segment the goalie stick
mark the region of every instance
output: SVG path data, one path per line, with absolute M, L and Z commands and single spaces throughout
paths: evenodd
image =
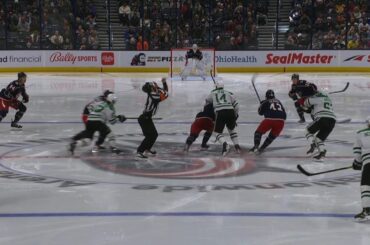
M 314 172 L 316 173 L 309 172 L 302 167 L 302 166 L 298 164 L 297 167 L 300 172 L 307 176 L 311 176 L 327 173 L 338 171 L 339 171 L 347 169 L 351 169 L 352 167 L 352 166 L 337 168 L 338 169 L 334 169 L 318 172 Z
M 341 90 L 329 92 L 329 94 L 340 93 L 346 91 L 349 86 L 349 84 L 351 83 L 347 82 L 344 88 Z
M 257 75 L 254 74 L 251 79 L 252 85 L 259 101 L 261 104 L 261 100 L 257 90 L 255 86 L 255 82 Z

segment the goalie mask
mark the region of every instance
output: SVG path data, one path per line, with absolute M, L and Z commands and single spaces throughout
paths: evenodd
M 196 52 L 198 48 L 197 44 L 193 44 L 192 48 L 194 52 Z

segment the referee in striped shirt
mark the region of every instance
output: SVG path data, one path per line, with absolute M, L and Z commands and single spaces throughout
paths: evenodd
M 157 153 L 151 149 L 155 142 L 158 136 L 158 133 L 154 124 L 152 118 L 155 114 L 158 108 L 159 103 L 164 100 L 168 98 L 168 86 L 165 78 L 162 78 L 161 82 L 162 82 L 163 86 L 162 88 L 158 86 L 156 82 L 146 82 L 143 86 L 141 90 L 147 94 L 147 98 L 144 111 L 139 117 L 138 121 L 141 128 L 145 137 L 137 149 L 137 158 L 143 159 L 148 158 L 144 153 L 146 152 L 154 156 Z

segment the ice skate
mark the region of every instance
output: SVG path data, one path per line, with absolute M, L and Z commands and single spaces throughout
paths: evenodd
M 185 144 L 183 151 L 186 153 L 189 151 L 190 145 L 189 144 Z
M 142 152 L 137 152 L 136 156 L 135 157 L 135 158 L 141 160 L 149 158 L 142 153 Z
M 95 145 L 92 149 L 92 153 L 96 153 L 106 149 L 106 148 L 100 145 Z
M 21 125 L 16 122 L 12 121 L 11 124 L 11 128 L 14 130 L 22 130 L 23 126 L 22 128 L 22 125 Z
M 209 146 L 210 145 L 204 144 L 201 145 L 201 150 L 204 150 L 202 151 L 208 150 Z
M 319 152 L 317 155 L 313 156 L 313 159 L 316 161 L 323 161 L 326 155 L 326 150 L 322 150 L 324 151 Z
M 308 154 L 312 154 L 314 151 L 316 147 L 316 146 L 313 142 L 310 146 L 309 150 L 305 153 Z
M 147 156 L 149 155 L 150 156 L 154 156 L 158 153 L 154 150 L 146 150 L 145 152 Z
M 74 141 L 70 143 L 67 148 L 68 148 L 68 151 L 72 153 L 70 154 L 73 155 L 76 147 L 76 142 Z
M 257 146 L 253 146 L 252 148 L 247 151 L 251 152 L 255 152 L 259 149 L 258 148 Z
M 355 221 L 359 222 L 363 222 L 368 221 L 370 220 L 370 207 L 366 208 L 363 208 L 362 212 L 354 216 Z
M 111 147 L 111 152 L 117 154 L 123 153 L 121 152 L 123 151 L 115 147 Z
M 301 124 L 302 124 L 306 122 L 304 118 L 302 118 L 297 122 Z
M 240 154 L 241 152 L 241 148 L 239 144 L 238 144 L 234 145 L 234 146 L 236 153 Z
M 227 142 L 224 142 L 223 144 L 222 155 L 225 156 L 226 156 L 230 149 L 230 147 Z
M 256 155 L 260 155 L 266 150 L 263 148 L 258 148 L 255 152 Z

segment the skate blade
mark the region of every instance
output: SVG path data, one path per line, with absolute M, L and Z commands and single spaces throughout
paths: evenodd
M 361 223 L 370 222 L 370 216 L 368 216 L 364 218 L 357 218 L 353 219 L 355 220 L 355 222 Z

